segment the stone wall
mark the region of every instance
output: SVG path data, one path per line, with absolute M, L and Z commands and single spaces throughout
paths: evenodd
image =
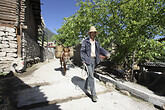
M 12 62 L 18 57 L 17 54 L 17 46 L 16 29 L 13 27 L 14 28 L 10 27 L 6 27 L 0 26 L 0 73 L 6 73 L 10 72 L 10 67 Z M 25 31 L 23 31 L 22 40 L 22 49 L 21 51 L 23 60 L 25 58 L 26 60 L 33 59 L 37 57 L 41 58 L 40 57 L 41 53 L 40 52 L 40 47 L 37 42 L 32 39 Z
M 16 33 L 16 29 L 11 27 L 6 27 L 0 26 L 0 73 L 5 73 L 9 72 L 9 68 L 11 64 L 11 63 L 17 56 L 17 42 Z
M 53 51 L 46 47 L 41 47 L 41 51 L 42 57 L 41 55 L 42 61 L 54 59 L 55 58 L 54 53 Z
M 26 8 L 25 7 L 26 12 L 25 10 L 26 14 L 24 15 L 26 20 L 25 20 L 24 24 L 29 28 L 26 30 L 25 30 L 29 37 L 30 36 L 32 39 L 37 40 L 38 37 L 35 35 L 37 35 L 36 31 L 39 29 L 35 27 L 37 27 L 35 19 L 35 15 L 34 17 L 33 12 L 35 10 L 31 9 L 34 8 L 30 5 L 32 5 L 30 0 L 26 0 L 25 4 Z
M 40 57 L 40 47 L 38 43 L 34 40 L 24 31 L 23 33 L 22 46 L 22 57 L 25 58 L 27 59 L 25 60 L 33 59 L 37 57 Z

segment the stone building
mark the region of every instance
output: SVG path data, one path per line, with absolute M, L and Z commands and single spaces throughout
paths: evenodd
M 12 62 L 17 58 L 27 59 L 33 59 L 37 57 L 40 57 L 41 53 L 39 44 L 37 43 L 38 37 L 38 30 L 40 26 L 41 28 L 41 15 L 40 0 L 0 0 L 0 48 L 0 73 L 8 73 Z

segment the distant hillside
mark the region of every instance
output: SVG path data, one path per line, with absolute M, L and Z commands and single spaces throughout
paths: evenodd
M 50 30 L 47 28 L 45 28 L 45 33 L 49 38 L 49 39 L 53 36 L 56 34 L 54 33 Z

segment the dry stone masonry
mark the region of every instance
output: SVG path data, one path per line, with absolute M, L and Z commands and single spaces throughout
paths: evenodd
M 18 57 L 17 54 L 17 43 L 16 32 L 15 28 L 7 27 L 0 26 L 0 73 L 8 73 L 10 70 L 11 63 Z M 35 59 L 36 57 L 40 57 L 40 48 L 37 42 L 32 39 L 26 32 L 23 32 L 22 41 L 22 56 L 23 60 L 25 57 L 27 60 L 31 59 Z
M 37 59 L 37 63 L 41 57 L 44 60 L 49 58 L 48 55 L 49 55 L 52 59 L 52 55 L 50 56 L 49 51 L 47 53 L 48 48 L 44 48 L 39 46 L 40 45 L 36 42 L 40 39 L 39 36 L 42 38 L 43 34 L 42 33 L 40 36 L 39 34 L 39 27 L 42 32 L 44 31 L 45 25 L 43 20 L 41 20 L 41 7 L 40 0 L 1 0 L 1 8 L 0 19 L 0 73 L 9 73 L 12 62 L 14 62 L 17 58 L 21 58 L 22 61 L 22 58 L 26 64 L 28 61 L 35 62 L 33 60 Z M 41 42 L 43 39 L 41 39 L 40 38 Z
M 11 64 L 11 63 L 17 56 L 17 43 L 16 32 L 15 28 L 7 27 L 0 26 L 0 73 L 4 73 L 9 72 L 9 68 Z
M 22 49 L 23 53 L 23 58 L 26 58 L 28 60 L 29 59 L 33 59 L 37 57 L 40 57 L 40 47 L 38 43 L 31 38 L 30 37 L 26 32 L 24 32 L 22 42 L 22 47 L 23 51 Z

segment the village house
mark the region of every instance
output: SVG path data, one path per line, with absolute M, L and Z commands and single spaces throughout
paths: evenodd
M 41 13 L 40 0 L 1 0 L 0 3 L 0 52 L 0 73 L 8 73 L 10 70 L 11 63 L 17 58 L 21 58 L 24 60 L 32 59 L 41 57 L 41 50 L 42 50 L 38 43 L 37 43 L 39 36 L 42 37 L 42 35 L 38 35 L 38 30 L 42 31 L 44 28 L 44 23 L 42 23 Z

